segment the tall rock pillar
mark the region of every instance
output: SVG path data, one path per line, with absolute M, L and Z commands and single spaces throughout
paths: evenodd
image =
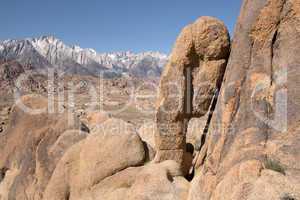
M 161 78 L 159 98 L 157 104 L 157 109 L 156 120 L 159 132 L 156 138 L 157 155 L 155 161 L 160 162 L 166 160 L 175 160 L 183 166 L 186 143 L 185 138 L 188 123 L 191 118 L 204 116 L 208 111 L 215 94 L 222 81 L 226 66 L 230 50 L 230 41 L 229 34 L 224 24 L 220 21 L 211 17 L 201 17 L 194 23 L 185 27 L 179 36 L 172 52 L 170 60 L 164 70 Z

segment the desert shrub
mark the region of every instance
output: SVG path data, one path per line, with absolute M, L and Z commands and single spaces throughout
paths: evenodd
M 285 170 L 284 168 L 279 161 L 273 159 L 267 158 L 264 164 L 265 168 L 271 170 L 278 172 L 284 175 L 287 175 L 285 174 Z
M 280 199 L 281 200 L 296 200 L 296 199 L 288 194 L 284 194 Z

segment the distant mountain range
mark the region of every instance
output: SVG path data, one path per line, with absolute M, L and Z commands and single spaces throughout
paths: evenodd
M 65 72 L 69 73 L 89 75 L 96 75 L 102 72 L 107 76 L 129 75 L 142 77 L 149 76 L 159 76 L 168 59 L 167 55 L 157 52 L 149 52 L 139 53 L 125 52 L 103 53 L 98 53 L 92 49 L 84 49 L 78 46 L 68 46 L 62 41 L 52 36 L 43 36 L 38 38 L 30 38 L 18 40 L 10 40 L 0 41 L 0 59 L 9 60 L 14 60 L 24 65 L 29 65 L 35 68 L 40 69 L 56 67 Z

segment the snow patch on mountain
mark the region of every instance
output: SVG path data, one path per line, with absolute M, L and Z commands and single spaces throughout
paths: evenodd
M 0 58 L 15 59 L 24 64 L 29 64 L 36 65 L 39 67 L 43 67 L 51 65 L 67 71 L 73 71 L 85 73 L 97 73 L 103 71 L 107 71 L 119 73 L 126 73 L 137 76 L 160 75 L 161 72 L 168 59 L 167 55 L 157 52 L 152 52 L 134 53 L 129 51 L 125 52 L 102 53 L 98 53 L 93 49 L 89 48 L 85 49 L 77 45 L 69 46 L 62 41 L 52 36 L 44 36 L 37 38 L 28 38 L 21 40 L 6 40 L 0 43 Z

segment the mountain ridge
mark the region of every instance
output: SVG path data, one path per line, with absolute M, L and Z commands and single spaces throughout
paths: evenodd
M 51 35 L 49 36 L 43 36 L 34 38 L 16 39 L 11 39 L 0 41 L 0 58 L 16 60 L 23 64 L 30 64 L 36 67 L 58 67 L 60 70 L 73 73 L 86 74 L 95 74 L 103 72 L 109 72 L 117 74 L 128 74 L 136 76 L 148 76 L 150 75 L 159 76 L 163 67 L 166 63 L 168 59 L 168 55 L 158 52 L 151 51 L 139 53 L 134 53 L 129 51 L 121 52 L 99 53 L 95 50 L 91 48 L 82 48 L 77 45 L 67 45 L 61 40 Z

